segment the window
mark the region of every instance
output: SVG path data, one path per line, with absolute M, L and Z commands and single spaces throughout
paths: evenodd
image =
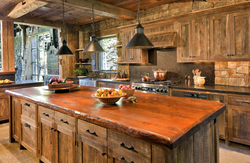
M 117 62 L 118 55 L 117 54 L 116 48 L 113 46 L 116 45 L 117 39 L 116 37 L 110 37 L 108 38 L 104 38 L 99 40 L 99 43 L 105 51 L 105 52 L 97 54 L 99 59 L 99 70 L 117 70 L 118 66 L 113 62 Z

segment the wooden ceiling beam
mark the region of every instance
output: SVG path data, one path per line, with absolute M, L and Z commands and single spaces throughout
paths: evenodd
M 4 13 L 4 16 L 10 18 L 15 19 L 27 14 L 41 7 L 46 5 L 47 3 L 48 5 L 48 2 L 37 0 L 25 0 L 23 1 L 18 3 L 14 8 L 9 10 Z
M 94 13 L 97 15 L 113 18 L 120 19 L 131 20 L 136 18 L 136 13 L 133 11 L 119 7 L 105 3 L 99 1 L 95 1 L 94 8 Z M 87 12 L 92 12 L 92 1 L 90 0 L 67 0 L 67 2 L 65 2 L 65 6 L 70 7 L 82 9 Z M 52 3 L 58 3 L 62 4 L 62 0 L 44 0 L 44 1 Z

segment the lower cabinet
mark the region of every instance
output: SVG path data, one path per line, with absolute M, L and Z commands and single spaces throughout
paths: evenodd
M 9 96 L 0 96 L 0 121 L 4 120 L 8 120 L 9 118 Z
M 12 136 L 16 141 L 20 142 L 20 138 L 21 134 L 20 130 L 21 128 L 21 100 L 19 98 L 13 97 L 12 98 L 12 106 L 11 110 L 12 108 L 11 115 L 12 113 L 11 118 L 12 116 L 11 120 L 12 132 Z
M 229 95 L 228 98 L 228 132 L 229 140 L 232 141 L 248 145 L 250 145 L 250 130 L 249 126 L 250 122 L 250 97 L 248 96 L 241 96 Z

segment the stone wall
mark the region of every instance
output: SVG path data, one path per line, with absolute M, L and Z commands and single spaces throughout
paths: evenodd
M 216 62 L 215 65 L 215 84 L 221 85 L 238 86 L 242 86 L 246 87 L 250 86 L 250 80 L 249 76 L 250 70 L 250 62 L 248 61 L 244 61 L 240 62 Z
M 247 0 L 206 0 L 208 1 L 200 0 L 182 0 L 182 1 L 165 4 L 151 8 L 143 10 L 141 10 L 141 23 L 146 22 L 178 15 L 204 10 L 227 5 L 239 3 L 249 1 Z M 242 73 L 240 66 L 244 66 L 245 62 L 235 62 L 237 67 L 232 69 L 227 66 L 233 64 L 232 62 L 224 62 L 222 63 L 216 63 L 215 66 L 216 71 L 215 72 L 216 76 L 215 80 L 215 84 L 231 85 L 238 86 L 250 86 L 248 82 L 248 78 L 249 70 L 247 74 L 246 72 Z M 117 34 L 117 40 L 121 42 L 121 33 L 117 33 L 116 27 L 119 27 L 138 23 L 137 22 L 137 19 L 133 20 L 128 20 L 108 19 L 103 21 L 97 22 L 95 24 L 95 31 L 99 32 L 101 31 L 110 30 L 114 29 L 115 34 Z M 83 40 L 87 43 L 89 40 L 89 34 L 91 31 L 91 25 L 89 24 L 82 27 L 85 34 Z M 125 69 L 126 71 L 129 69 L 129 65 L 119 65 L 118 70 L 123 72 Z M 118 57 L 122 55 L 118 49 Z M 220 68 L 218 69 L 218 65 L 224 65 L 224 69 L 223 66 L 219 66 Z M 228 70 L 228 75 L 227 73 Z M 230 73 L 229 70 L 230 69 Z

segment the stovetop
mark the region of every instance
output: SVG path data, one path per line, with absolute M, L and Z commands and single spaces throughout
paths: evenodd
M 160 94 L 169 95 L 169 91 L 168 90 L 170 85 L 176 85 L 182 83 L 178 80 L 168 80 L 164 81 L 154 81 L 146 82 L 138 81 L 132 82 L 132 87 L 135 88 L 136 91 L 141 92 L 149 93 Z

